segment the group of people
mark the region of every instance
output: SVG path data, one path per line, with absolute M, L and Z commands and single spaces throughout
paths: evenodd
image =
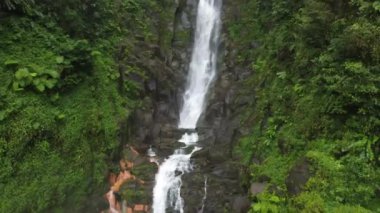
M 105 196 L 108 201 L 109 205 L 109 213 L 135 213 L 140 212 L 145 213 L 149 212 L 149 205 L 146 203 L 136 203 L 141 201 L 141 190 L 136 192 L 136 188 L 142 189 L 145 182 L 132 174 L 132 170 L 134 167 L 135 162 L 139 155 L 139 153 L 130 145 L 127 155 L 127 159 L 121 159 L 119 163 L 120 171 L 118 175 L 114 173 L 110 173 L 108 179 L 110 185 L 110 189 Z M 125 186 L 126 184 L 126 190 L 123 190 L 123 194 L 128 198 L 123 201 L 122 196 L 121 188 Z

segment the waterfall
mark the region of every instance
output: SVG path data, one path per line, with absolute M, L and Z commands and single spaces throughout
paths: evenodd
M 209 87 L 215 76 L 216 71 L 217 45 L 219 33 L 219 16 L 220 12 L 219 3 L 214 0 L 200 0 L 198 7 L 197 21 L 194 46 L 191 61 L 189 68 L 188 86 L 186 91 L 183 96 L 184 104 L 180 113 L 180 117 L 179 128 L 186 129 L 195 129 L 198 120 L 205 106 L 206 96 Z
M 175 150 L 174 153 L 161 164 L 155 178 L 156 183 L 153 192 L 153 209 L 154 213 L 164 213 L 168 208 L 175 212 L 184 212 L 184 201 L 180 194 L 182 183 L 182 175 L 191 171 L 192 167 L 190 160 L 192 154 L 200 149 L 196 145 L 199 138 L 198 133 L 194 131 L 198 121 L 205 107 L 206 97 L 207 93 L 216 73 L 217 51 L 220 27 L 220 14 L 221 0 L 199 0 L 197 14 L 195 37 L 193 50 L 189 69 L 187 87 L 183 97 L 183 105 L 180 114 L 180 120 L 178 126 L 179 129 L 194 130 L 190 133 L 185 133 L 178 141 L 185 144 L 185 147 Z M 186 148 L 193 148 L 190 153 L 186 155 Z

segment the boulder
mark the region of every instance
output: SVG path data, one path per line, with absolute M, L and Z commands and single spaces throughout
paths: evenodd
M 244 213 L 248 212 L 249 208 L 251 204 L 250 201 L 247 196 L 243 195 L 241 195 L 236 197 L 235 198 L 233 202 L 232 208 L 232 212 L 235 213 Z
M 255 182 L 251 184 L 250 189 L 250 193 L 252 196 L 256 196 L 265 190 L 265 189 L 267 185 L 267 183 L 265 182 L 259 183 L 261 182 Z
M 311 176 L 310 168 L 310 164 L 308 160 L 307 159 L 303 159 L 297 163 L 291 169 L 288 176 L 285 181 L 288 193 L 291 195 L 297 195 L 301 193 L 304 186 L 307 182 Z

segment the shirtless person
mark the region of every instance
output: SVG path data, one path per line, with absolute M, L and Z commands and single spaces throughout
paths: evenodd
M 119 193 L 121 186 L 125 183 L 129 181 L 136 180 L 141 184 L 144 184 L 144 181 L 138 179 L 127 170 L 123 171 L 122 171 L 117 178 L 116 182 L 113 185 L 110 190 L 106 195 L 107 198 L 109 202 L 110 208 L 111 213 L 116 213 L 120 212 L 121 208 L 120 209 L 120 204 L 119 202 L 121 198 Z
M 140 184 L 144 184 L 144 181 L 138 179 L 133 175 L 132 175 L 130 171 L 134 167 L 134 162 L 122 159 L 119 163 L 121 171 L 117 178 L 115 174 L 111 173 L 109 179 L 110 185 L 112 186 L 110 190 L 106 195 L 107 199 L 109 203 L 111 213 L 120 213 L 121 211 L 120 203 L 121 199 L 119 192 L 122 185 L 128 182 L 132 182 L 136 181 Z M 126 213 L 133 213 L 133 211 L 144 212 L 148 212 L 148 205 L 138 204 L 133 205 L 131 201 Z M 131 151 L 132 159 L 136 159 L 139 154 L 133 147 L 129 146 Z

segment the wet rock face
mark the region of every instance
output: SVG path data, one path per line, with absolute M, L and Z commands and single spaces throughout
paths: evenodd
M 200 212 L 203 205 L 203 212 L 211 213 L 228 212 L 244 212 L 247 207 L 247 198 L 242 195 L 248 191 L 241 186 L 239 178 L 240 169 L 239 162 L 233 155 L 233 148 L 239 137 L 245 132 L 244 128 L 240 126 L 239 107 L 244 106 L 249 98 L 239 95 L 239 86 L 247 74 L 247 70 L 235 64 L 236 52 L 232 51 L 233 45 L 229 42 L 225 26 L 223 28 L 219 52 L 219 62 L 217 76 L 209 92 L 205 113 L 200 118 L 197 129 L 200 139 L 198 144 L 204 148 L 195 153 L 192 158 L 194 168 L 193 172 L 183 175 L 183 184 L 181 190 L 181 194 L 185 201 L 185 212 Z M 142 79 L 143 90 L 141 94 L 144 100 L 141 107 L 134 112 L 130 124 L 129 136 L 125 142 L 132 143 L 143 148 L 150 145 L 157 149 L 157 154 L 163 159 L 169 156 L 181 144 L 176 142 L 184 132 L 177 130 L 179 111 L 182 104 L 182 95 L 186 87 L 186 78 L 191 57 L 197 5 L 198 1 L 190 0 L 178 0 L 167 10 L 172 14 L 173 20 L 166 24 L 172 36 L 169 50 L 164 50 L 161 45 L 159 51 L 155 50 L 157 46 L 149 46 L 144 48 L 151 48 L 155 52 L 161 52 L 148 61 L 142 60 L 141 65 L 147 73 L 147 79 Z M 234 2 L 227 2 L 223 8 L 223 21 L 233 16 L 231 6 Z M 207 186 L 207 197 L 203 200 L 205 193 L 205 181 Z
M 142 57 L 134 59 L 145 72 L 147 78 L 138 81 L 142 88 L 141 95 L 143 100 L 142 107 L 138 109 L 134 112 L 130 121 L 131 131 L 128 141 L 137 144 L 145 144 L 158 146 L 162 143 L 171 139 L 177 140 L 177 138 L 171 138 L 160 134 L 165 134 L 165 132 L 173 132 L 176 128 L 178 121 L 178 116 L 182 99 L 182 95 L 185 85 L 188 66 L 190 60 L 192 45 L 192 35 L 195 24 L 195 20 L 197 1 L 189 0 L 177 0 L 167 4 L 166 12 L 168 17 L 173 17 L 164 23 L 161 23 L 159 27 L 166 27 L 165 36 L 172 36 L 166 40 L 171 40 L 170 44 L 161 44 L 164 41 L 159 41 L 160 44 L 156 45 L 142 43 L 133 55 L 139 55 L 138 52 L 159 52 L 150 58 Z M 164 19 L 159 22 L 164 22 Z

